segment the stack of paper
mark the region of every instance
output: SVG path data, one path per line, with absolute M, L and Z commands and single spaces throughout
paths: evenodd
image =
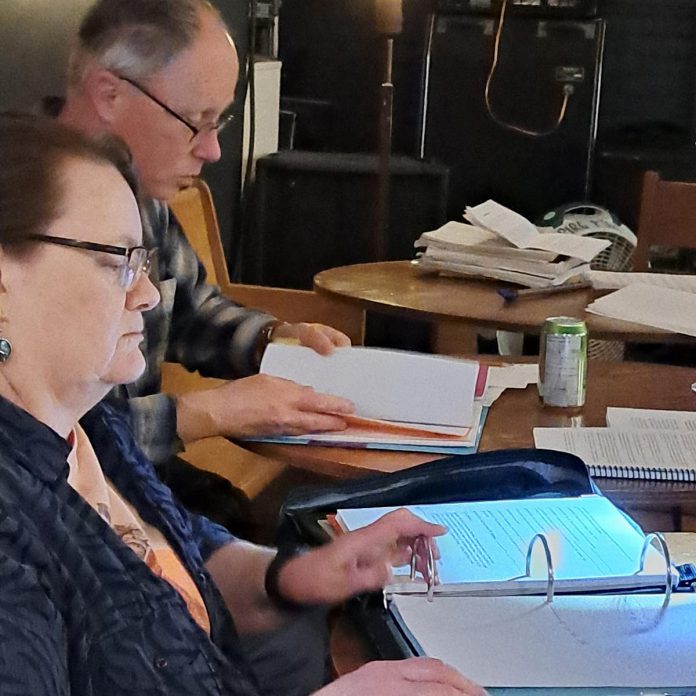
M 537 447 L 559 450 L 573 453 L 582 458 L 594 476 L 656 480 L 696 481 L 696 413 L 676 411 L 608 407 L 606 416 L 608 427 L 570 428 L 534 428 L 534 440 Z
M 552 232 L 544 232 L 520 215 L 490 200 L 485 203 L 466 210 L 465 217 L 471 224 L 450 222 L 437 230 L 424 233 L 415 243 L 415 247 L 427 247 L 418 262 L 421 267 L 428 270 L 437 270 L 448 274 L 488 278 L 513 282 L 530 287 L 542 287 L 562 284 L 589 271 L 589 262 L 611 243 L 606 240 Z

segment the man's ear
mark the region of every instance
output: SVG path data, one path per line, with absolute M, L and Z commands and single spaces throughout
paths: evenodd
M 109 125 L 113 124 L 121 105 L 123 83 L 114 73 L 101 67 L 97 67 L 89 72 L 84 81 L 83 88 L 91 102 L 95 111 L 103 122 Z

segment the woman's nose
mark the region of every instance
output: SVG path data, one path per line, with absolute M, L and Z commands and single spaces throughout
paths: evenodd
M 159 291 L 152 281 L 147 273 L 142 273 L 133 286 L 128 292 L 126 305 L 128 309 L 142 311 L 148 311 L 156 307 L 160 299 Z

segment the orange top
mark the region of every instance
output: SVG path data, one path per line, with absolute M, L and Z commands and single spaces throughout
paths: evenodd
M 201 595 L 187 570 L 159 530 L 143 521 L 132 506 L 124 500 L 104 474 L 89 440 L 81 427 L 77 424 L 68 439 L 73 448 L 68 457 L 69 471 L 68 482 L 110 526 L 127 546 L 147 565 L 154 574 L 168 582 L 183 598 L 192 617 L 206 633 L 211 634 L 209 617 Z

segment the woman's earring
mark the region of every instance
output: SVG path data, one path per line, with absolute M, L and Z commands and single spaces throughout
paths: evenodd
M 12 348 L 11 343 L 7 339 L 0 337 L 0 363 L 6 363 L 10 357 L 12 352 Z

